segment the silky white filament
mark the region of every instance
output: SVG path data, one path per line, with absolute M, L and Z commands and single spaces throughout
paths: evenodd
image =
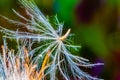
M 43 57 L 43 59 L 46 54 L 46 52 L 50 50 L 50 57 L 51 61 L 47 71 L 45 72 L 44 77 L 43 79 L 48 76 L 49 76 L 50 80 L 56 80 L 57 78 L 57 72 L 60 72 L 64 79 L 66 80 L 70 80 L 71 76 L 75 79 L 73 80 L 84 80 L 82 79 L 89 80 L 100 80 L 99 78 L 93 77 L 81 70 L 80 67 L 92 67 L 98 65 L 105 65 L 102 63 L 91 64 L 88 60 L 78 56 L 73 55 L 69 50 L 71 48 L 75 50 L 76 50 L 82 46 L 76 46 L 71 44 L 69 41 L 71 41 L 69 38 L 70 33 L 71 29 L 69 29 L 63 35 L 63 24 L 62 24 L 58 21 L 57 17 L 55 17 L 57 24 L 57 28 L 59 29 L 54 29 L 50 22 L 48 20 L 41 12 L 33 0 L 19 0 L 19 1 L 24 8 L 26 9 L 26 12 L 31 18 L 32 19 L 28 19 L 23 16 L 17 12 L 18 11 L 13 10 L 15 14 L 26 21 L 27 21 L 27 23 L 23 23 L 18 21 L 11 20 L 5 17 L 3 17 L 12 23 L 22 25 L 24 26 L 29 30 L 33 32 L 26 32 L 14 31 L 6 29 L 2 27 L 0 27 L 1 29 L 0 31 L 6 34 L 6 38 L 15 38 L 21 40 L 25 40 L 29 39 L 34 42 L 39 40 L 39 43 L 41 43 L 39 46 L 29 51 L 29 55 L 34 55 L 36 51 L 39 53 L 34 59 L 33 62 L 38 62 L 42 56 Z M 20 77 L 16 71 L 14 72 L 10 70 L 3 69 L 3 70 L 4 71 L 0 71 L 1 75 L 0 76 L 4 80 L 27 80 L 28 76 L 24 75 L 26 74 L 24 70 Z M 2 70 L 3 67 L 6 67 L 2 64 L 4 64 L 3 59 L 1 56 L 1 64 L 0 70 Z M 11 54 L 10 56 L 13 56 L 11 58 L 14 62 L 14 55 Z M 9 75 L 9 77 L 4 77 L 3 72 L 7 73 L 4 76 Z M 11 64 L 11 67 L 15 66 Z M 13 72 L 13 74 L 11 73 Z M 14 69 L 15 71 L 15 68 Z

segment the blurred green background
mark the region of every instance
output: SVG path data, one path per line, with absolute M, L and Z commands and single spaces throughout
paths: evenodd
M 52 16 L 57 14 L 58 17 L 61 22 L 64 22 L 64 28 L 65 30 L 69 28 L 71 28 L 73 33 L 75 34 L 74 40 L 75 44 L 80 45 L 82 45 L 82 47 L 78 53 L 77 54 L 77 55 L 90 59 L 90 61 L 94 63 L 99 62 L 103 62 L 106 64 L 103 66 L 97 66 L 93 68 L 89 71 L 93 76 L 97 76 L 106 80 L 120 80 L 120 0 L 35 0 L 35 1 L 43 13 L 47 16 L 47 15 Z M 3 15 L 8 17 L 9 18 L 22 21 L 22 19 L 18 18 L 12 11 L 12 9 L 14 9 L 22 14 L 22 15 L 27 16 L 25 13 L 25 11 L 20 5 L 17 0 L 0 0 L 0 15 Z M 0 18 L 0 25 L 9 29 L 15 29 L 16 31 L 17 26 L 10 23 L 1 17 Z M 2 38 L 0 41 L 1 41 L 0 44 L 2 45 Z

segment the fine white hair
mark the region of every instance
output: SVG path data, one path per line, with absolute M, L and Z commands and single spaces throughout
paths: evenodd
M 101 79 L 94 77 L 90 76 L 90 75 L 83 71 L 82 71 L 80 67 L 85 67 L 87 68 L 92 67 L 98 65 L 104 65 L 103 63 L 99 63 L 91 64 L 88 59 L 83 58 L 72 54 L 70 51 L 70 49 L 78 50 L 81 46 L 76 46 L 71 44 L 70 35 L 70 33 L 71 29 L 68 29 L 64 35 L 63 32 L 63 23 L 60 23 L 55 15 L 57 29 L 54 28 L 46 17 L 42 14 L 40 10 L 37 6 L 33 0 L 18 0 L 25 9 L 28 16 L 29 15 L 31 19 L 29 19 L 23 16 L 19 13 L 17 11 L 13 10 L 15 14 L 26 21 L 28 23 L 23 23 L 19 21 L 15 21 L 3 16 L 3 18 L 7 20 L 12 23 L 22 25 L 26 27 L 30 32 L 13 31 L 2 27 L 0 27 L 1 29 L 0 31 L 6 34 L 6 38 L 14 38 L 18 40 L 25 40 L 30 39 L 32 42 L 39 41 L 39 43 L 42 43 L 39 46 L 29 51 L 29 55 L 31 55 L 33 56 L 36 51 L 39 53 L 34 59 L 34 62 L 38 62 L 42 56 L 44 59 L 44 55 L 46 55 L 47 51 L 51 50 L 50 51 L 50 57 L 51 61 L 49 66 L 45 74 L 43 79 L 48 76 L 49 76 L 50 80 L 55 80 L 57 79 L 56 75 L 59 71 L 65 80 L 71 80 L 71 74 L 73 79 L 74 77 L 74 80 L 80 79 L 81 80 L 85 79 L 86 80 L 101 80 Z M 24 74 L 20 76 L 17 76 L 16 77 L 17 73 L 15 73 L 16 75 L 11 77 L 7 80 L 27 80 L 22 78 L 26 78 L 26 76 Z M 9 72 L 10 71 L 6 72 L 4 68 L 3 72 L 9 73 Z M 0 66 L 0 71 L 3 67 L 5 66 L 1 67 Z M 2 56 L 1 58 L 1 62 L 3 60 Z M 19 77 L 21 78 L 19 79 L 18 77 Z M 1 70 L 0 73 L 2 72 Z M 13 75 L 15 74 L 10 74 Z M 14 60 L 13 58 L 12 60 Z M 4 75 L 0 75 L 2 76 Z M 5 77 L 1 77 L 3 78 Z M 14 79 L 15 78 L 17 79 Z

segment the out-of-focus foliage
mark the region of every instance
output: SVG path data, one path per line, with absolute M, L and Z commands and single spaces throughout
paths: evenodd
M 80 39 L 84 46 L 85 44 L 87 46 L 100 56 L 102 57 L 107 55 L 108 51 L 105 43 L 104 33 L 101 28 L 95 26 L 99 26 L 97 25 L 88 25 L 90 26 L 86 28 L 85 26 L 80 29 L 79 31 Z
M 79 1 L 80 0 L 55 0 L 53 8 L 54 8 L 55 13 L 57 13 L 59 18 L 65 21 L 66 22 L 70 23 L 69 24 L 73 21 L 74 17 L 74 12 L 75 8 Z
M 3 8 L 8 8 L 10 5 L 11 1 L 9 0 L 0 0 L 0 7 Z

